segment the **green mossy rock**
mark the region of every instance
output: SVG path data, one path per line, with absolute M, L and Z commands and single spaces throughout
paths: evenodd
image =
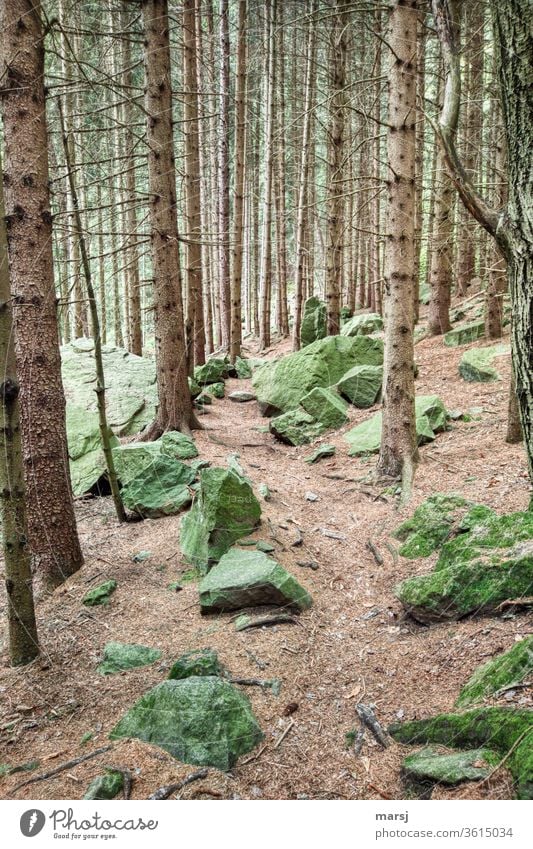
M 234 402 L 243 403 L 257 400 L 254 393 L 241 390 L 237 390 L 228 394 L 228 399 Z
M 102 349 L 104 371 L 106 383 L 106 411 L 109 425 L 117 436 L 131 435 L 139 432 L 155 418 L 157 399 L 155 361 L 150 358 L 136 356 L 121 348 L 105 344 Z M 67 403 L 97 414 L 96 385 L 96 378 L 93 340 L 81 338 L 61 347 L 62 379 Z
M 303 348 L 312 343 L 325 337 L 327 330 L 327 313 L 326 304 L 315 296 L 312 296 L 306 300 L 304 304 L 300 330 L 300 347 Z
M 202 391 L 200 395 L 196 399 L 196 403 L 199 405 L 210 405 L 214 402 L 212 398 L 206 391 Z
M 293 607 L 302 610 L 311 606 L 312 600 L 309 594 L 280 564 L 263 552 L 233 548 L 224 555 L 218 563 L 201 582 L 199 587 L 200 603 L 202 614 L 217 611 L 233 610 L 255 605 L 274 604 Z
M 346 414 L 347 404 L 334 390 L 317 387 L 302 398 L 301 403 L 302 408 L 326 429 L 332 429 L 341 427 L 348 419 Z
M 352 404 L 358 408 L 367 408 L 373 406 L 377 401 L 382 389 L 383 373 L 383 366 L 362 365 L 353 367 L 339 380 L 336 386 L 339 392 Z
M 453 347 L 469 344 L 485 336 L 485 325 L 484 320 L 474 321 L 455 327 L 444 335 L 444 342 L 446 346 Z
M 98 414 L 88 411 L 84 408 L 68 403 L 66 407 L 66 419 L 69 462 L 73 493 L 76 497 L 87 492 L 100 481 L 103 477 L 107 477 L 107 467 L 102 447 Z M 112 447 L 119 445 L 119 441 L 112 431 L 108 429 L 110 441 Z
M 272 419 L 269 424 L 269 430 L 277 439 L 284 443 L 296 446 L 307 444 L 320 435 L 326 430 L 325 426 L 315 420 L 313 416 L 298 408 L 287 412 Z
M 452 537 L 471 529 L 476 525 L 496 515 L 490 508 L 475 504 L 458 495 L 435 494 L 418 507 L 411 518 L 405 521 L 396 529 L 393 536 L 404 543 L 399 550 L 400 555 L 412 559 L 428 556 Z
M 492 362 L 496 358 L 510 353 L 510 346 L 499 344 L 501 345 L 479 348 L 473 348 L 464 352 L 459 363 L 459 374 L 468 382 L 491 382 L 501 380 L 501 376 L 497 370 L 493 367 Z
M 460 535 L 444 544 L 433 572 L 428 575 L 415 577 L 405 580 L 395 588 L 395 593 L 412 617 L 421 622 L 442 621 L 460 618 L 467 615 L 495 612 L 503 601 L 533 594 L 533 513 L 516 513 L 500 517 L 489 517 L 484 524 L 478 524 L 469 532 Z
M 161 444 L 159 440 L 155 442 L 137 443 L 132 443 L 118 446 L 113 449 L 113 456 L 116 472 L 119 479 L 122 484 L 126 484 L 154 462 L 155 458 L 159 457 L 161 453 Z
M 160 747 L 184 763 L 202 766 L 211 766 L 223 770 L 231 769 L 239 756 L 250 751 L 263 739 L 263 735 L 251 708 L 250 702 L 244 694 L 222 678 L 206 676 L 164 681 L 140 698 L 120 721 L 110 734 L 111 739 L 130 737 L 137 738 Z
M 528 636 L 515 644 L 506 652 L 495 657 L 477 669 L 462 689 L 456 702 L 456 707 L 465 707 L 481 702 L 486 698 L 493 695 L 503 688 L 508 688 L 521 683 L 533 670 L 533 636 Z
M 305 463 L 313 464 L 320 461 L 320 460 L 334 456 L 336 452 L 336 446 L 329 444 L 325 444 L 318 447 L 312 454 L 305 458 Z
M 192 498 L 189 487 L 195 480 L 195 470 L 189 466 L 168 456 L 162 454 L 153 458 L 151 463 L 147 465 L 134 477 L 128 480 L 121 492 L 123 503 L 128 509 L 142 517 L 156 518 L 177 513 L 191 502 Z
M 436 396 L 419 396 L 415 400 L 416 428 L 419 446 L 434 439 L 436 434 L 446 428 L 447 412 L 441 400 Z M 379 450 L 381 441 L 382 413 L 380 411 L 345 434 L 344 438 L 350 445 L 349 456 L 356 456 L 368 453 L 375 453 Z M 369 338 L 367 337 L 355 337 L 359 338 Z
M 228 376 L 228 362 L 223 359 L 213 357 L 207 360 L 205 364 L 195 367 L 194 372 L 194 380 L 201 386 L 216 383 L 221 381 Z
M 345 305 L 341 307 L 340 314 L 340 319 L 342 324 L 352 317 L 353 313 L 352 309 L 349 306 Z
M 235 359 L 234 367 L 236 372 L 239 379 L 244 379 L 251 378 L 252 374 L 252 364 L 248 360 L 238 356 Z
M 122 773 L 111 768 L 106 770 L 106 774 L 97 777 L 92 781 L 83 797 L 84 800 L 110 800 L 115 798 L 124 789 L 124 777 Z
M 214 676 L 223 676 L 223 668 L 219 661 L 216 651 L 209 649 L 203 649 L 201 650 L 193 650 L 182 655 L 173 665 L 168 675 L 168 679 L 173 680 L 182 680 L 191 677 Z
M 453 714 L 442 714 L 433 718 L 393 724 L 388 729 L 391 736 L 400 743 L 416 745 L 437 744 L 451 747 L 468 749 L 486 747 L 499 753 L 502 757 L 511 752 L 506 762 L 515 780 L 516 794 L 519 799 L 533 799 L 533 711 L 490 707 Z
M 379 314 L 373 313 L 355 315 L 343 324 L 341 331 L 341 335 L 351 337 L 359 335 L 368 335 L 383 330 L 383 319 Z
M 160 659 L 162 655 L 162 651 L 140 645 L 132 644 L 126 644 L 112 641 L 105 645 L 102 662 L 98 666 L 98 672 L 102 675 L 109 675 L 130 669 L 149 665 Z
M 205 386 L 205 390 L 213 397 L 217 399 L 223 399 L 225 394 L 225 384 L 222 382 L 217 382 Z
M 182 520 L 180 535 L 180 547 L 186 559 L 201 571 L 207 571 L 239 538 L 249 536 L 260 521 L 261 507 L 249 483 L 231 469 L 211 468 L 201 472 L 199 488 L 192 508 Z
M 191 437 L 178 431 L 167 431 L 158 441 L 161 447 L 161 454 L 171 457 L 177 460 L 186 460 L 198 457 L 198 451 L 194 442 Z
M 115 580 L 111 579 L 94 588 L 85 594 L 82 600 L 82 603 L 87 606 L 107 605 L 110 599 L 110 595 L 117 589 L 117 583 Z
M 352 337 L 330 336 L 307 345 L 301 350 L 266 364 L 255 371 L 252 380 L 262 414 L 269 415 L 294 409 L 299 405 L 302 398 L 316 387 L 328 387 L 333 385 L 351 368 L 356 365 L 383 365 L 383 344 L 381 340 L 364 336 Z
M 493 750 L 482 748 L 466 751 L 453 751 L 444 753 L 439 749 L 432 747 L 427 747 L 410 755 L 404 760 L 402 769 L 403 777 L 408 781 L 417 784 L 441 784 L 454 786 L 465 781 L 474 780 L 481 780 L 487 777 L 492 767 L 498 763 L 499 757 Z

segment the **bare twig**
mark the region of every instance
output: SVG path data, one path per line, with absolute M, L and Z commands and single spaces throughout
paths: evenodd
M 13 793 L 25 786 L 51 778 L 63 771 L 71 768 L 81 763 L 98 756 L 113 749 L 113 745 L 107 745 L 81 757 L 73 759 L 62 764 L 49 772 L 34 776 L 19 784 L 10 792 Z
M 192 782 L 205 778 L 208 773 L 208 769 L 203 769 L 193 773 L 192 773 L 180 782 L 163 786 L 157 790 L 152 795 L 148 796 L 148 800 L 165 800 L 167 799 L 176 792 L 182 789 Z

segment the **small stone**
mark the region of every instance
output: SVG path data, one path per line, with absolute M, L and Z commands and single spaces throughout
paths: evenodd
M 318 447 L 312 454 L 305 458 L 306 463 L 312 464 L 321 460 L 335 455 L 336 451 L 336 446 L 328 444 L 323 445 Z
M 100 675 L 110 675 L 133 668 L 146 666 L 151 664 L 160 659 L 163 653 L 160 650 L 134 644 L 126 644 L 112 641 L 106 644 L 104 650 L 103 659 L 97 669 Z
M 479 320 L 457 326 L 444 335 L 444 343 L 448 346 L 454 347 L 471 343 L 481 338 L 485 335 L 485 324 L 484 320 Z
M 132 562 L 139 563 L 145 561 L 151 557 L 152 552 L 147 550 L 142 550 L 132 555 Z
M 491 766 L 499 760 L 493 751 L 485 749 L 476 749 L 469 751 L 448 752 L 444 753 L 438 749 L 427 747 L 407 757 L 403 764 L 403 773 L 406 779 L 418 782 L 438 783 L 453 786 L 468 780 L 480 780 L 488 776 Z
M 211 384 L 205 386 L 205 391 L 211 396 L 217 399 L 223 399 L 225 394 L 225 386 L 223 382 L 219 382 Z
M 257 400 L 256 394 L 242 390 L 236 390 L 228 395 L 229 400 L 236 402 L 246 402 L 253 401 Z
M 270 501 L 271 499 L 271 493 L 269 488 L 267 484 L 263 483 L 260 483 L 258 489 L 259 493 L 264 500 L 266 501 Z
M 315 561 L 298 561 L 297 560 L 296 565 L 303 568 L 309 568 L 315 571 L 319 569 L 319 564 Z
M 256 541 L 256 549 L 261 552 L 268 553 L 275 551 L 275 546 L 263 540 Z
M 201 650 L 193 650 L 182 655 L 173 665 L 168 675 L 168 679 L 175 680 L 182 680 L 194 676 L 221 676 L 223 673 L 223 668 L 219 661 L 216 651 L 209 649 L 203 649 Z
M 84 800 L 108 800 L 113 799 L 123 790 L 124 784 L 124 778 L 122 773 L 112 769 L 107 769 L 105 775 L 99 776 L 92 781 L 83 797 Z
M 311 502 L 315 502 L 319 500 L 319 496 L 316 494 L 310 491 L 309 491 L 305 493 L 305 498 L 306 500 Z
M 105 605 L 109 604 L 110 596 L 117 588 L 117 582 L 113 579 L 107 581 L 87 592 L 82 601 L 83 605 L 90 606 Z

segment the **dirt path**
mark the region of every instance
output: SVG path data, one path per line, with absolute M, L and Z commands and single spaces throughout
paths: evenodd
M 375 461 L 349 458 L 341 433 L 371 413 L 352 410 L 348 427 L 321 440 L 337 445 L 337 456 L 311 467 L 302 460 L 313 449 L 285 447 L 258 429 L 265 426 L 255 403 L 235 404 L 226 399 L 214 402 L 196 439 L 201 456 L 220 466 L 233 451 L 254 484 L 268 483 L 273 499 L 263 504 L 263 522 L 255 537 L 273 542 L 276 556 L 312 593 L 315 605 L 294 624 L 236 633 L 230 615 L 200 617 L 194 582 L 177 593 L 167 588 L 187 568 L 179 553 L 179 516 L 118 527 L 108 498 L 79 502 L 78 515 L 87 565 L 38 607 L 42 659 L 25 670 L 9 670 L 4 646 L 1 676 L 0 761 L 15 764 L 40 759 L 39 772 L 105 744 L 108 732 L 134 700 L 162 679 L 175 657 L 192 648 L 213 647 L 233 675 L 282 679 L 279 698 L 252 686 L 246 689 L 265 734 L 264 746 L 240 760 L 229 776 L 212 770 L 204 781 L 185 790 L 185 797 L 298 798 L 401 798 L 404 792 L 398 776 L 404 750 L 395 744 L 386 750 L 370 739 L 357 759 L 345 744 L 345 734 L 356 726 L 355 703 L 374 703 L 381 723 L 424 716 L 451 708 L 460 688 L 476 666 L 532 630 L 526 614 L 505 619 L 482 618 L 424 628 L 405 618 L 391 590 L 401 578 L 428 571 L 427 562 L 398 559 L 389 533 L 424 499 L 434 492 L 459 492 L 503 512 L 527 508 L 529 488 L 523 447 L 504 444 L 509 365 L 498 365 L 505 379 L 495 384 L 465 384 L 456 371 L 462 350 L 446 349 L 441 340 L 425 340 L 415 348 L 420 370 L 416 392 L 439 394 L 449 409 L 484 408 L 479 421 L 460 423 L 422 449 L 412 505 L 399 513 L 394 496 L 369 481 Z M 110 752 L 49 780 L 15 791 L 16 798 L 80 798 L 91 778 L 106 764 L 126 765 L 134 775 L 133 798 L 146 798 L 156 788 L 193 772 L 158 749 L 135 741 L 122 741 Z M 102 679 L 95 671 L 105 643 L 113 639 L 161 648 L 164 659 L 153 666 Z M 110 606 L 88 610 L 79 604 L 87 589 L 110 576 L 119 582 Z M 2 780 L 0 794 L 6 798 L 26 776 L 23 772 Z M 483 791 L 495 797 L 509 792 L 501 782 Z M 131 559 L 139 550 L 151 551 L 150 558 L 138 564 Z M 249 381 L 229 381 L 226 392 L 249 386 Z M 384 561 L 380 566 L 366 544 L 371 539 Z M 296 562 L 312 560 L 320 564 L 316 572 Z M 516 703 L 528 703 L 526 691 L 517 691 Z M 299 528 L 304 543 L 293 547 Z M 306 500 L 307 491 L 319 496 L 315 502 Z

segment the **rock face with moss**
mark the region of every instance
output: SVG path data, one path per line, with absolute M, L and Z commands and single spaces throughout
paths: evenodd
M 368 313 L 354 316 L 344 323 L 341 330 L 341 335 L 351 337 L 359 335 L 368 335 L 383 330 L 383 319 L 378 313 Z
M 456 707 L 466 707 L 479 702 L 497 693 L 504 688 L 510 688 L 521 683 L 533 670 L 533 636 L 528 636 L 515 644 L 506 652 L 495 657 L 477 669 L 461 690 L 456 703 Z
M 469 344 L 485 336 L 485 324 L 484 320 L 477 320 L 455 327 L 444 335 L 444 344 L 450 347 L 454 347 Z
M 130 510 L 143 518 L 154 518 L 177 513 L 191 503 L 192 497 L 190 486 L 195 480 L 195 470 L 186 464 L 163 455 L 158 455 L 137 475 L 129 480 L 121 492 L 123 503 Z
M 316 341 L 299 351 L 272 362 L 267 363 L 255 370 L 252 380 L 262 414 L 272 415 L 294 409 L 299 405 L 303 397 L 316 387 L 331 387 L 353 366 L 366 364 L 375 365 L 383 365 L 383 344 L 381 340 L 365 336 L 359 336 L 352 338 L 340 336 L 330 336 Z
M 498 517 L 490 517 L 482 524 L 476 524 L 470 532 L 461 534 L 443 545 L 435 568 L 429 575 L 410 578 L 404 581 L 395 588 L 395 593 L 412 617 L 422 622 L 441 621 L 460 618 L 467 615 L 495 612 L 503 601 L 533 594 L 533 513 L 516 513 Z
M 303 397 L 301 401 L 301 407 L 326 429 L 340 428 L 347 421 L 347 417 L 346 413 L 347 405 L 345 401 L 333 390 L 320 387 L 317 387 Z
M 252 750 L 262 740 L 263 735 L 251 708 L 248 698 L 231 684 L 220 677 L 193 677 L 182 680 L 166 680 L 155 687 L 138 700 L 112 731 L 110 735 L 111 739 L 133 737 L 159 746 L 184 763 L 205 766 L 212 766 L 222 770 L 230 770 L 239 756 Z
M 501 380 L 501 376 L 492 364 L 495 359 L 510 354 L 510 347 L 506 345 L 501 344 L 494 346 L 468 349 L 464 352 L 459 363 L 459 374 L 468 382 L 491 382 Z
M 305 412 L 302 408 L 298 408 L 274 417 L 269 423 L 269 431 L 281 442 L 295 446 L 307 444 L 322 434 L 326 429 L 321 423 L 316 421 L 313 416 Z
M 300 331 L 300 347 L 303 348 L 312 343 L 325 337 L 327 330 L 327 315 L 326 304 L 315 296 L 312 296 L 305 301 L 303 309 Z
M 432 441 L 437 433 L 445 430 L 447 421 L 447 412 L 441 400 L 436 396 L 420 396 L 415 399 L 416 429 L 419 445 Z M 382 413 L 378 412 L 373 416 L 344 434 L 344 438 L 350 445 L 349 456 L 356 456 L 368 453 L 376 453 L 380 449 L 382 422 Z
M 504 708 L 483 708 L 455 714 L 442 714 L 430 719 L 399 723 L 389 726 L 388 731 L 395 740 L 402 743 L 415 745 L 438 744 L 466 750 L 482 747 L 498 752 L 502 757 L 509 754 L 506 764 L 514 777 L 517 797 L 521 799 L 533 799 L 533 711 Z
M 205 364 L 195 367 L 194 372 L 194 378 L 197 384 L 201 386 L 221 382 L 228 374 L 229 365 L 226 360 L 218 358 L 212 357 L 207 360 Z
M 237 540 L 250 534 L 260 522 L 261 508 L 249 482 L 231 469 L 211 468 L 200 472 L 200 483 L 192 509 L 182 518 L 180 536 L 180 547 L 187 560 L 201 571 L 206 572 Z
M 401 524 L 394 533 L 394 537 L 404 543 L 398 551 L 403 557 L 412 558 L 427 557 L 452 537 L 470 530 L 476 525 L 496 515 L 491 509 L 467 500 L 459 495 L 434 494 L 415 510 L 413 516 Z
M 480 780 L 487 777 L 492 767 L 496 765 L 500 759 L 494 751 L 485 748 L 475 749 L 468 751 L 450 751 L 444 752 L 440 749 L 433 747 L 427 747 L 406 757 L 403 763 L 402 772 L 404 778 L 407 782 L 417 785 L 430 785 L 441 784 L 453 786 L 465 781 Z
M 82 603 L 87 606 L 107 605 L 110 599 L 110 595 L 117 589 L 117 583 L 113 578 L 88 591 L 82 599 Z
M 335 387 L 351 404 L 358 408 L 367 408 L 373 406 L 376 402 L 381 392 L 383 376 L 383 370 L 382 366 L 363 365 L 354 367 L 344 374 Z
M 102 448 L 98 413 L 88 412 L 85 408 L 68 404 L 66 410 L 67 435 L 70 473 L 73 493 L 76 497 L 88 492 L 107 474 L 106 462 Z M 120 442 L 109 428 L 109 435 L 111 446 L 117 446 Z
M 272 604 L 287 606 L 302 610 L 311 606 L 312 600 L 308 592 L 278 563 L 266 554 L 258 550 L 250 551 L 233 548 L 223 556 L 219 562 L 202 581 L 199 587 L 201 613 L 216 611 L 232 610 L 255 605 Z
M 84 800 L 109 800 L 113 799 L 123 790 L 124 784 L 124 777 L 122 773 L 109 767 L 104 775 L 98 776 L 92 781 L 83 797 Z
M 173 680 L 182 680 L 190 677 L 215 676 L 219 676 L 223 675 L 223 668 L 219 661 L 216 651 L 209 649 L 204 649 L 200 650 L 193 650 L 182 655 L 173 665 L 168 675 L 168 679 Z
M 103 655 L 103 659 L 98 668 L 98 672 L 102 675 L 109 675 L 130 669 L 149 665 L 161 658 L 162 654 L 160 650 L 134 644 L 126 644 L 112 641 L 106 644 Z

